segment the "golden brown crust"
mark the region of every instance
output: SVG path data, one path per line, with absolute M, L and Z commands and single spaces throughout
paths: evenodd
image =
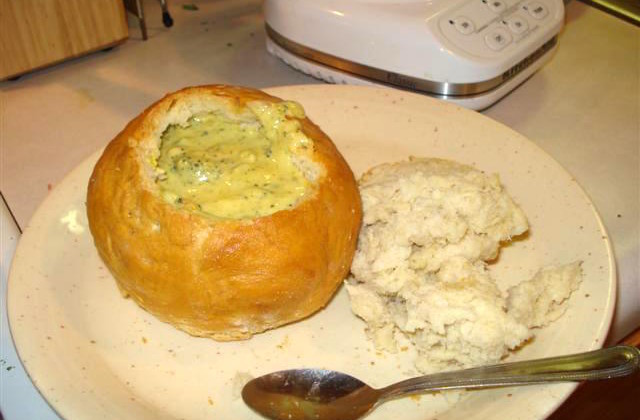
M 303 131 L 314 143 L 313 160 L 323 166 L 326 172 L 315 184 L 316 191 L 294 208 L 256 219 L 218 220 L 185 211 L 163 201 L 145 177 L 138 148 L 157 131 L 157 122 L 180 100 L 213 95 L 227 101 L 227 105 L 240 109 L 250 100 L 281 101 L 258 90 L 218 85 L 182 89 L 166 96 L 129 123 L 108 145 L 95 167 L 88 186 L 87 209 L 90 228 L 100 255 L 113 274 L 122 292 L 159 318 L 193 335 L 206 336 L 219 340 L 247 339 L 253 334 L 304 318 L 325 306 L 348 272 L 355 249 L 361 218 L 361 204 L 355 180 L 349 167 L 329 138 L 307 118 L 300 120 Z

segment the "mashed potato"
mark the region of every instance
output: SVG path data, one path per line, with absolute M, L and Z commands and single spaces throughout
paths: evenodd
M 567 307 L 564 303 L 579 284 L 581 275 L 579 263 L 544 270 L 528 280 L 502 294 L 485 267 L 487 261 L 494 259 L 498 254 L 501 243 L 526 231 L 529 227 L 524 213 L 504 191 L 496 175 L 487 175 L 468 166 L 439 159 L 412 159 L 408 162 L 381 165 L 369 171 L 360 181 L 364 215 L 358 246 L 347 287 L 353 312 L 367 323 L 367 332 L 379 350 L 396 351 L 398 341 L 408 339 L 417 349 L 416 367 L 423 372 L 469 367 L 497 362 L 505 355 L 532 336 L 531 328 L 543 326 L 561 316 Z

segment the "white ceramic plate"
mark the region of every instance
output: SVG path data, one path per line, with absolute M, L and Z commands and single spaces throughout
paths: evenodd
M 310 366 L 344 370 L 378 387 L 414 374 L 411 352 L 378 355 L 364 336 L 363 323 L 351 314 L 345 292 L 342 288 L 326 309 L 307 320 L 256 336 L 249 341 L 222 343 L 187 335 L 157 320 L 121 295 L 94 248 L 85 217 L 86 185 L 98 152 L 68 175 L 39 208 L 19 243 L 9 280 L 8 305 L 10 322 L 17 349 L 29 375 L 56 411 L 66 419 L 259 419 L 238 397 L 244 374 L 255 376 L 280 369 Z M 566 315 L 551 326 L 538 332 L 534 341 L 515 354 L 512 359 L 534 358 L 589 350 L 600 347 L 608 329 L 614 307 L 615 272 L 610 243 L 593 205 L 572 177 L 539 148 L 515 132 L 475 112 L 429 98 L 397 90 L 346 86 L 317 85 L 268 89 L 274 95 L 302 102 L 309 116 L 331 136 L 357 175 L 377 163 L 406 159 L 409 155 L 451 158 L 500 175 L 504 185 L 530 218 L 530 235 L 503 249 L 498 262 L 491 269 L 503 287 L 530 277 L 541 266 L 583 260 L 584 282 L 571 299 Z M 370 415 L 370 420 L 394 418 L 413 419 L 482 419 L 486 418 L 543 419 L 568 396 L 575 386 L 571 384 L 551 385 L 422 396 L 387 403 Z

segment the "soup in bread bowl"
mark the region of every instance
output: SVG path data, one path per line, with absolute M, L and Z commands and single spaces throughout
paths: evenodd
M 217 340 L 236 340 L 307 317 L 326 305 L 348 273 L 355 249 L 362 215 L 360 199 L 354 175 L 335 145 L 305 114 L 300 104 L 282 100 L 255 89 L 218 85 L 187 88 L 165 96 L 129 123 L 107 146 L 94 169 L 88 184 L 87 211 L 90 229 L 99 254 L 114 277 L 122 293 L 159 318 L 192 335 L 210 337 Z

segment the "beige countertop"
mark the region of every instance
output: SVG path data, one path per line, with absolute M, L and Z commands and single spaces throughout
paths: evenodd
M 187 85 L 225 83 L 262 87 L 320 82 L 295 71 L 267 53 L 264 44 L 265 35 L 259 0 L 203 3 L 194 13 L 176 6 L 171 10 L 176 24 L 170 29 L 163 28 L 157 2 L 146 2 L 150 40 L 143 42 L 135 23 L 130 23 L 131 40 L 110 52 L 101 52 L 28 75 L 14 82 L 0 82 L 0 189 L 21 227 L 25 228 L 38 205 L 64 176 L 84 159 L 103 146 L 134 116 L 165 93 Z M 640 28 L 577 2 L 567 5 L 566 25 L 559 38 L 558 50 L 552 60 L 516 90 L 483 113 L 523 134 L 551 155 L 574 176 L 594 202 L 613 242 L 618 270 L 619 296 L 610 341 L 617 341 L 640 324 Z

